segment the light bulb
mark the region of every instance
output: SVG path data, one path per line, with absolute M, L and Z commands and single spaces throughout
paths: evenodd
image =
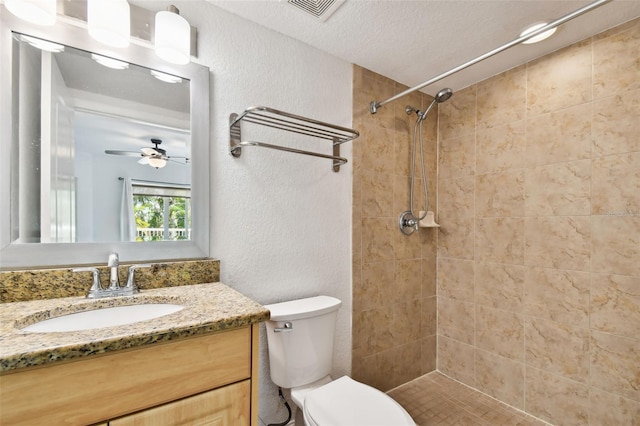
M 157 169 L 165 167 L 168 161 L 162 158 L 153 157 L 148 159 L 148 164 L 151 166 Z
M 556 32 L 557 28 L 553 28 L 542 33 L 528 39 L 522 42 L 524 44 L 531 44 L 539 42 L 551 36 Z M 531 33 L 547 25 L 548 25 L 547 21 L 533 24 L 526 28 L 520 33 L 520 37 L 526 36 L 526 35 Z
M 88 31 L 92 38 L 106 45 L 114 47 L 123 48 L 128 47 L 130 40 L 130 7 L 126 0 L 88 0 L 87 6 L 88 10 L 87 15 Z
M 64 45 L 59 44 L 37 38 L 25 35 L 21 35 L 20 38 L 23 41 L 41 50 L 48 51 L 54 53 L 64 52 Z
M 98 63 L 106 67 L 120 70 L 129 68 L 129 63 L 111 58 L 100 55 L 95 54 L 91 54 L 91 58 Z
M 190 59 L 191 29 L 189 23 L 182 17 L 178 13 L 178 9 L 174 6 L 170 6 L 168 11 L 162 11 L 157 13 L 155 19 L 155 50 L 157 55 L 161 58 L 171 63 L 183 65 L 189 63 Z
M 53 25 L 56 20 L 56 0 L 5 0 L 5 6 L 12 14 L 28 22 L 39 25 Z

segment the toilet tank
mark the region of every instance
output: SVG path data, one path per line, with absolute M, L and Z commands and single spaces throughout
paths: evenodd
M 266 322 L 271 378 L 276 385 L 285 388 L 291 388 L 309 384 L 330 374 L 332 366 L 332 361 L 335 325 L 337 312 L 341 305 L 341 300 L 327 296 L 317 296 L 308 298 L 273 304 L 264 306 L 271 311 L 271 319 Z M 291 328 L 284 325 L 290 322 Z

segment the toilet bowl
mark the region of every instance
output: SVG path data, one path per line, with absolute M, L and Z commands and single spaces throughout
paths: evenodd
M 328 296 L 318 296 L 268 305 L 272 318 L 266 323 L 271 379 L 278 386 L 291 390 L 291 397 L 302 412 L 305 425 L 312 426 L 416 426 L 411 416 L 394 400 L 383 392 L 345 376 L 332 380 L 329 375 L 332 366 L 333 344 L 336 316 L 342 301 Z

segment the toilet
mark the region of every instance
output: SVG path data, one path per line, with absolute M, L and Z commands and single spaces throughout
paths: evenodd
M 329 375 L 332 367 L 333 345 L 337 312 L 341 305 L 341 300 L 327 296 L 317 296 L 308 298 L 273 304 L 264 306 L 271 311 L 271 319 L 266 322 L 271 378 L 274 383 L 282 388 L 290 389 L 292 399 L 302 413 L 305 425 L 311 426 L 415 426 L 415 422 L 402 406 L 383 392 L 345 376 L 333 380 Z

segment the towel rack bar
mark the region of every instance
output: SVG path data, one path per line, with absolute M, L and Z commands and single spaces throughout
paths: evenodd
M 249 108 L 240 114 L 231 113 L 229 121 L 230 125 L 230 154 L 234 157 L 240 157 L 243 147 L 255 146 L 328 159 L 332 159 L 332 167 L 335 172 L 339 172 L 339 167 L 347 163 L 347 159 L 340 156 L 340 144 L 350 141 L 358 137 L 359 133 L 355 130 L 331 124 L 262 106 L 255 106 Z M 241 123 L 243 122 L 250 123 L 298 134 L 331 141 L 333 148 L 333 155 L 324 154 L 312 151 L 303 150 L 256 141 L 242 141 Z

